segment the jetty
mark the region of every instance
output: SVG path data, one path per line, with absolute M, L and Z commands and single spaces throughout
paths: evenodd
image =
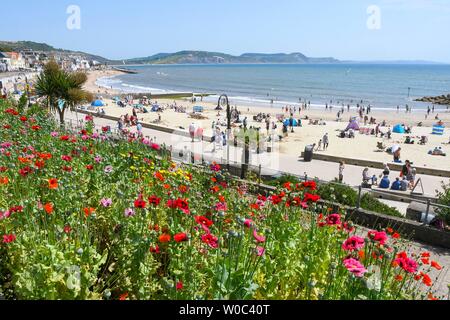
M 114 67 L 111 68 L 114 70 L 119 71 L 124 73 L 133 74 L 138 74 L 139 72 L 137 71 L 124 68 Z

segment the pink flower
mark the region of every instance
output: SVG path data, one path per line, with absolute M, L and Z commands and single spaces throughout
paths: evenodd
M 124 216 L 128 218 L 133 216 L 135 215 L 135 211 L 131 208 L 127 208 L 126 210 L 125 208 L 124 215 Z
M 225 203 L 219 202 L 221 203 L 217 203 L 215 206 L 215 210 L 219 212 L 223 212 L 227 211 L 227 207 L 226 203 Z
M 368 271 L 358 260 L 351 258 L 344 260 L 344 265 L 348 271 L 355 275 L 355 276 L 359 278 L 363 277 L 366 272 L 368 272 Z
M 106 208 L 111 206 L 112 204 L 112 199 L 109 198 L 105 198 L 101 200 L 101 205 Z
M 251 228 L 252 224 L 253 224 L 253 220 L 249 219 L 246 219 L 244 223 L 244 226 L 248 228 Z
M 96 156 L 94 160 L 95 160 L 96 163 L 98 163 L 102 162 L 102 157 L 100 156 Z
M 353 236 L 345 241 L 343 244 L 342 248 L 347 251 L 355 251 L 360 249 L 364 247 L 365 243 L 365 241 L 363 238 L 355 236 Z
M 381 232 L 373 231 L 369 231 L 368 236 L 371 240 L 375 241 L 380 243 L 380 245 L 384 245 L 387 242 L 388 238 L 387 234 L 383 231 Z
M 3 235 L 3 243 L 7 244 L 10 243 L 14 242 L 16 240 L 16 236 L 14 234 L 10 234 L 8 235 Z
M 418 268 L 418 263 L 407 256 L 406 252 L 402 252 L 398 254 L 396 259 L 394 260 L 394 264 L 396 264 L 402 268 L 404 270 L 409 273 L 413 273 L 417 272 Z
M 154 142 L 151 146 L 152 149 L 156 151 L 159 151 L 160 150 L 160 146 L 158 144 L 154 144 Z
M 256 253 L 258 257 L 259 257 L 263 256 L 265 252 L 265 248 L 258 246 L 256 249 Z
M 257 230 L 256 232 L 256 228 L 253 232 L 253 236 L 255 240 L 259 243 L 263 243 L 267 240 L 266 239 L 264 236 L 258 235 Z
M 202 242 L 206 244 L 212 248 L 214 249 L 218 248 L 218 238 L 214 236 L 211 234 L 207 234 L 202 236 Z
M 51 137 L 55 137 L 54 138 L 59 136 L 59 133 L 57 132 L 52 132 L 51 135 Z

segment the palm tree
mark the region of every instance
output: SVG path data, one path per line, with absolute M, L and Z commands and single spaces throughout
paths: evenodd
M 87 79 L 86 74 L 81 72 L 71 73 L 61 69 L 57 63 L 53 61 L 46 64 L 42 73 L 38 77 L 36 84 L 36 91 L 37 95 L 46 98 L 47 106 L 51 111 L 56 111 L 59 115 L 61 125 L 64 125 L 64 114 L 67 109 L 74 110 L 76 106 L 84 102 L 88 102 L 93 100 L 93 96 L 90 92 L 83 90 L 83 86 Z

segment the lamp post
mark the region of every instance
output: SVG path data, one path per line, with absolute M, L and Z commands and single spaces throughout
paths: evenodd
M 222 108 L 221 107 L 222 98 L 223 100 L 224 98 L 226 102 L 227 124 L 227 166 L 229 172 L 230 167 L 229 163 L 230 157 L 230 145 L 229 145 L 231 133 L 231 110 L 228 97 L 226 94 L 224 94 L 220 96 L 218 102 L 218 109 Z

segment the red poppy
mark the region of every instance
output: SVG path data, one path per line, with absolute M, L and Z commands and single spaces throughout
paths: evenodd
M 158 206 L 160 204 L 161 200 L 161 198 L 159 198 L 156 196 L 152 196 L 148 198 L 149 204 L 156 206 Z
M 211 234 L 207 234 L 202 236 L 202 242 L 206 244 L 210 247 L 214 249 L 218 248 L 218 238 L 214 236 Z
M 213 225 L 213 222 L 207 218 L 203 216 L 197 216 L 194 218 L 197 223 L 203 226 L 209 227 Z
M 177 282 L 176 286 L 176 290 L 179 291 L 183 289 L 183 284 L 180 280 L 179 282 Z
M 23 168 L 19 170 L 19 174 L 23 177 L 25 177 L 29 174 L 33 172 L 33 169 L 27 166 L 28 167 Z
M 159 241 L 162 243 L 166 243 L 170 242 L 171 238 L 171 236 L 167 234 L 163 234 L 159 237 Z
M 181 242 L 185 242 L 189 239 L 188 238 L 186 233 L 179 233 L 174 236 L 174 238 L 175 242 L 179 243 Z
M 64 166 L 63 168 L 62 166 L 62 170 L 66 172 L 72 172 L 72 167 L 68 166 Z
M 54 190 L 58 188 L 58 180 L 55 178 L 53 178 L 48 180 L 49 189 Z
M 320 196 L 318 195 L 314 195 L 309 193 L 305 193 L 303 202 L 318 202 L 320 200 Z
M 69 136 L 65 135 L 63 136 L 61 136 L 60 139 L 62 141 L 68 141 L 69 140 Z
M 14 242 L 16 240 L 16 236 L 13 234 L 9 234 L 7 235 L 3 235 L 3 243 L 7 244 L 10 243 Z
M 156 172 L 154 175 L 156 179 L 162 182 L 166 181 L 165 180 L 164 177 L 160 172 Z
M 93 170 L 94 166 L 92 165 L 86 165 L 86 169 L 89 170 Z
M 9 181 L 8 177 L 0 177 L 0 185 L 6 185 L 10 182 Z
M 126 292 L 124 293 L 119 296 L 119 300 L 122 301 L 124 301 L 128 299 L 129 294 L 130 293 Z
M 135 201 L 134 204 L 135 208 L 145 209 L 147 204 L 145 201 L 141 200 L 139 200 L 139 199 Z
M 47 214 L 51 215 L 53 213 L 54 207 L 52 203 L 48 203 L 43 206 L 45 207 L 43 207 Z
M 426 286 L 431 287 L 432 285 L 432 281 L 430 277 L 426 274 L 422 273 L 422 281 Z
M 439 263 L 435 261 L 431 261 L 431 266 L 437 270 L 441 270 L 442 268 Z
M 403 276 L 401 275 L 397 275 L 395 278 L 395 280 L 401 282 L 403 280 Z
M 72 230 L 70 226 L 68 225 L 67 224 L 64 228 L 64 233 L 69 234 Z
M 91 207 L 92 208 L 84 208 L 83 210 L 86 218 L 90 216 L 91 214 L 95 212 L 95 209 Z
M 150 247 L 150 249 L 149 249 L 151 253 L 160 254 L 160 249 L 158 245 Z

